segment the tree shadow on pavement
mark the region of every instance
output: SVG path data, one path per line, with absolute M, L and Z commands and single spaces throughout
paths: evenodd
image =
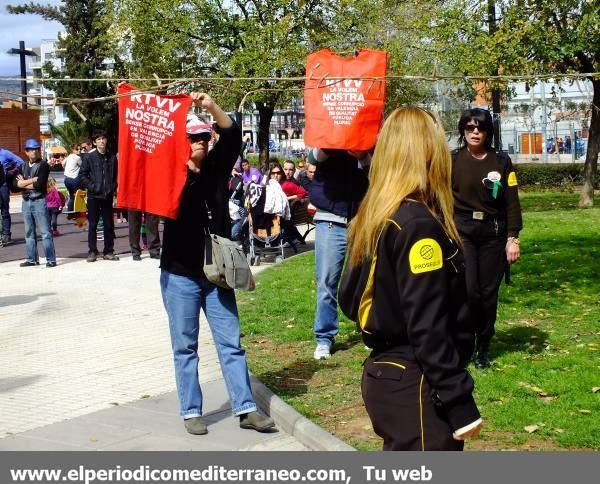
M 5 392 L 11 391 L 19 388 L 33 384 L 45 377 L 42 375 L 32 375 L 34 376 L 18 377 L 0 378 L 0 393 Z
M 22 295 L 4 296 L 0 297 L 0 307 L 5 307 L 26 304 L 33 302 L 39 299 L 39 298 L 56 295 L 53 291 L 52 293 L 44 293 L 29 295 Z

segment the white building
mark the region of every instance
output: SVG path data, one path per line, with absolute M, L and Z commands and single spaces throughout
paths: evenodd
M 511 99 L 507 101 L 505 110 L 502 114 L 501 135 L 503 148 L 510 153 L 538 154 L 553 153 L 558 150 L 557 141 L 562 139 L 563 147 L 561 153 L 573 155 L 572 159 L 581 159 L 586 152 L 593 93 L 592 82 L 585 80 L 556 82 L 550 81 L 532 84 L 520 83 L 511 84 L 510 88 L 513 92 Z M 568 140 L 570 149 L 565 148 Z
M 55 105 L 55 92 L 32 80 L 45 77 L 45 63 L 50 62 L 56 70 L 62 70 L 63 64 L 57 44 L 58 41 L 54 39 L 46 39 L 41 41 L 40 46 L 32 49 L 38 56 L 30 58 L 30 69 L 32 76 L 29 80 L 30 84 L 29 95 L 38 95 L 45 96 L 36 103 L 41 107 L 40 126 L 42 133 L 49 133 L 51 125 L 59 125 L 68 120 L 67 114 L 65 106 Z

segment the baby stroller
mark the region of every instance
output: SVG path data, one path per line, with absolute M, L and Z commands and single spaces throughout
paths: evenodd
M 266 193 L 265 189 L 259 185 L 252 183 L 247 188 L 246 204 L 248 208 L 248 237 L 247 244 L 243 244 L 247 249 L 247 256 L 249 265 L 260 265 L 261 259 L 265 257 L 272 257 L 276 263 L 283 261 L 284 257 L 284 253 L 283 234 L 281 228 L 281 217 L 275 214 L 265 213 L 264 209 Z

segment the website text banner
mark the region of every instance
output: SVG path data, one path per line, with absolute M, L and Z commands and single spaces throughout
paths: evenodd
M 0 457 L 0 480 L 1 484 L 16 483 L 80 483 L 87 484 L 106 483 L 237 483 L 314 483 L 349 484 L 421 482 L 436 484 L 456 483 L 465 484 L 482 484 L 530 483 L 561 484 L 579 482 L 597 482 L 600 460 L 597 453 L 516 453 L 510 452 L 418 453 L 292 452 L 206 452 L 202 453 L 152 452 L 119 453 L 113 452 L 1 452 Z

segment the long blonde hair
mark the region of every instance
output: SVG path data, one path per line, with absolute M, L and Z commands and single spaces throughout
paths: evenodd
M 377 236 L 388 218 L 392 216 L 403 201 L 410 196 L 425 204 L 440 222 L 449 236 L 459 243 L 459 236 L 453 220 L 453 198 L 451 188 L 451 158 L 443 129 L 439 120 L 433 113 L 417 107 L 403 107 L 393 111 L 385 122 L 379 135 L 370 170 L 370 184 L 366 195 L 355 217 L 349 226 L 348 240 L 349 248 L 349 263 L 354 266 L 371 256 L 376 248 Z

